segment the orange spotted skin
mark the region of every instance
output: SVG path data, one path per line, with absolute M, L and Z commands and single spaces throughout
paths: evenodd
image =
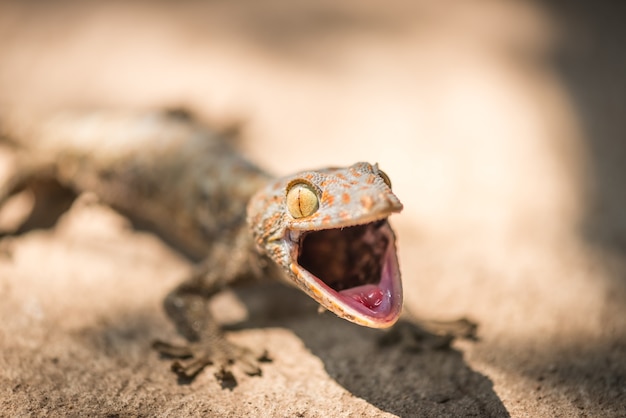
M 383 219 L 402 210 L 402 205 L 382 176 L 377 165 L 364 162 L 360 162 L 345 168 L 328 168 L 304 172 L 272 181 L 252 197 L 248 205 L 248 222 L 259 251 L 268 255 L 282 270 L 286 279 L 308 294 L 326 309 L 345 319 L 362 325 L 381 328 L 390 326 L 395 320 L 377 322 L 347 311 L 341 300 L 310 279 L 308 274 L 297 263 L 299 247 L 298 238 L 307 232 L 360 225 Z M 286 210 L 285 197 L 290 184 L 306 180 L 319 195 L 319 209 L 312 215 L 300 218 L 296 218 Z
M 346 168 L 328 168 L 311 171 L 307 171 L 272 181 L 260 191 L 253 196 L 248 205 L 248 221 L 258 246 L 264 248 L 270 237 L 274 237 L 277 229 L 282 233 L 287 228 L 304 231 L 324 229 L 329 225 L 336 227 L 360 224 L 387 217 L 391 214 L 402 210 L 402 204 L 378 174 L 379 170 L 378 165 L 361 162 Z M 284 203 L 287 186 L 298 179 L 305 179 L 321 191 L 320 208 L 314 215 L 296 220 L 286 211 Z M 268 217 L 273 219 L 271 227 L 266 223 L 251 222 L 260 217 L 267 221 Z M 280 218 L 276 219 L 276 214 L 280 214 Z

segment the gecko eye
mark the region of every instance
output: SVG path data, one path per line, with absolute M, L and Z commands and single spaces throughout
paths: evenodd
M 317 194 L 312 186 L 303 182 L 296 182 L 288 189 L 286 197 L 287 208 L 292 216 L 297 219 L 309 216 L 315 213 L 319 207 L 319 199 Z
M 390 189 L 392 188 L 391 181 L 387 174 L 383 171 L 379 169 L 378 171 L 378 175 L 382 178 L 385 183 Z

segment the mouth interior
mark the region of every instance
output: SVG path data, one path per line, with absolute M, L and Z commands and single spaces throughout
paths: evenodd
M 302 238 L 298 259 L 298 264 L 338 294 L 339 299 L 363 313 L 365 307 L 370 315 L 385 316 L 391 308 L 390 303 L 393 290 L 392 277 L 395 267 L 388 250 L 393 238 L 387 220 L 382 220 L 357 226 L 309 232 Z

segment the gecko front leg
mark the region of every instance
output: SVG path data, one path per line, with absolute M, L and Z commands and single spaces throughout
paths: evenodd
M 172 370 L 183 380 L 191 380 L 208 365 L 216 365 L 218 369 L 214 375 L 221 381 L 235 381 L 230 367 L 236 363 L 247 375 L 261 375 L 261 370 L 257 363 L 267 358 L 266 352 L 256 353 L 249 348 L 237 346 L 226 339 L 222 330 L 210 311 L 210 302 L 212 297 L 222 289 L 222 285 L 217 285 L 212 289 L 206 287 L 207 280 L 197 277 L 193 277 L 179 286 L 167 296 L 164 302 L 164 307 L 169 317 L 174 323 L 179 333 L 183 335 L 189 342 L 185 345 L 177 345 L 161 341 L 154 342 L 153 347 L 163 355 L 178 359 L 172 363 Z
M 227 340 L 222 329 L 211 313 L 210 304 L 212 298 L 229 285 L 259 277 L 260 266 L 254 255 L 245 249 L 236 250 L 227 245 L 220 245 L 212 253 L 197 269 L 191 277 L 169 293 L 164 302 L 165 311 L 176 327 L 178 331 L 188 342 L 184 346 L 156 340 L 152 346 L 164 356 L 177 359 L 172 363 L 171 368 L 178 376 L 181 381 L 190 381 L 207 366 L 216 365 L 215 377 L 225 386 L 233 386 L 237 383 L 231 368 L 235 366 L 248 375 L 261 375 L 260 362 L 270 360 L 265 350 L 255 350 L 237 345 Z

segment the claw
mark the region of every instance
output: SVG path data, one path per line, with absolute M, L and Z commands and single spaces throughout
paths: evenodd
M 222 388 L 231 390 L 237 386 L 237 381 L 232 373 L 229 368 L 225 367 L 221 367 L 214 375 L 220 383 Z
M 171 370 L 178 375 L 179 378 L 188 379 L 193 379 L 199 373 L 207 366 L 213 364 L 211 360 L 205 357 L 201 358 L 193 359 L 188 362 L 174 361 L 171 366 Z
M 262 373 L 261 368 L 254 363 L 246 360 L 242 360 L 239 364 L 243 372 L 250 376 L 258 376 L 262 375 Z
M 193 353 L 189 346 L 183 346 L 175 345 L 165 342 L 157 340 L 152 343 L 152 348 L 159 352 L 161 355 L 172 358 L 189 358 L 193 356 Z

